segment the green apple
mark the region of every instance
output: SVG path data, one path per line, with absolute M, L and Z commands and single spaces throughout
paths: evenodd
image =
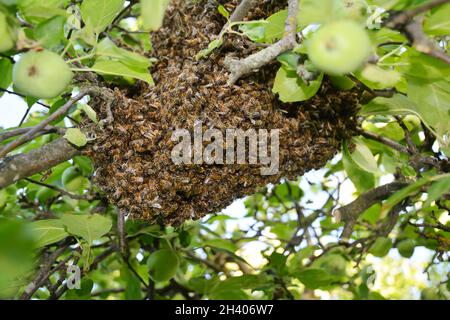
M 380 237 L 382 238 L 377 238 L 369 250 L 370 253 L 377 257 L 383 257 L 387 255 L 392 247 L 392 243 L 390 239 L 386 237 Z
M 368 5 L 366 1 L 362 0 L 342 0 L 342 5 L 343 3 L 345 13 L 348 18 L 359 20 L 364 19 L 367 15 Z
M 147 265 L 149 270 L 150 276 L 155 282 L 162 282 L 167 281 L 174 277 L 178 269 L 179 265 L 179 258 L 173 250 L 169 249 L 161 249 L 152 253 L 149 257 L 147 261 Z
M 16 28 L 10 20 L 4 13 L 0 11 L 0 52 L 5 52 L 10 50 L 14 48 L 17 40 L 17 30 Z
M 13 83 L 18 92 L 30 96 L 41 99 L 48 99 L 56 97 L 64 91 L 72 80 L 73 74 L 66 62 L 57 54 L 47 50 L 40 50 L 36 51 L 30 51 L 21 56 L 20 60 L 14 65 L 13 72 Z
M 415 248 L 415 241 L 411 239 L 401 240 L 397 245 L 397 249 L 399 253 L 402 257 L 409 258 L 413 255 Z
M 330 75 L 343 75 L 355 71 L 364 64 L 370 56 L 372 48 L 370 39 L 364 28 L 355 21 L 347 20 L 340 20 L 324 25 L 315 32 L 307 44 L 307 50 L 309 58 L 314 65 L 319 69 Z

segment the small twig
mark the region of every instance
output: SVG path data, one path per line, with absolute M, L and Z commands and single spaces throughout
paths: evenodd
M 125 216 L 126 214 L 124 210 L 120 209 L 119 209 L 117 221 L 117 226 L 119 238 L 119 246 L 121 253 L 125 258 L 127 261 L 129 255 L 127 251 L 126 237 L 125 230 Z
M 19 138 L 7 144 L 4 148 L 0 150 L 0 158 L 4 157 L 11 151 L 34 138 L 35 134 L 43 129 L 53 121 L 66 114 L 67 111 L 77 102 L 87 95 L 93 91 L 90 89 L 84 89 L 79 94 L 72 98 L 64 105 L 55 112 L 48 117 L 37 125 L 31 130 L 26 133 Z
M 39 271 L 30 284 L 29 284 L 20 298 L 22 300 L 29 300 L 33 295 L 46 281 L 51 275 L 52 266 L 60 255 L 68 248 L 69 244 L 66 244 L 61 247 L 57 249 L 45 259 L 43 265 Z
M 84 200 L 91 201 L 95 199 L 95 197 L 88 195 L 79 195 L 73 194 L 55 186 L 40 182 L 29 178 L 27 178 L 23 179 L 31 183 L 45 187 L 51 189 L 60 193 L 63 195 L 67 196 L 72 199 L 79 200 Z
M 24 134 L 33 129 L 35 127 L 26 127 L 24 128 L 19 128 L 8 131 L 1 133 L 0 134 L 0 143 L 9 139 L 16 136 Z M 51 126 L 46 126 L 43 130 L 38 133 L 39 135 L 44 134 L 55 132 L 59 134 L 64 134 L 65 130 L 62 128 Z
M 243 76 L 250 73 L 255 70 L 260 68 L 276 58 L 283 53 L 295 47 L 296 43 L 297 15 L 299 4 L 299 0 L 289 0 L 288 15 L 286 22 L 285 35 L 281 40 L 270 46 L 246 58 L 239 60 L 228 56 L 225 59 L 224 64 L 230 72 L 228 83 L 230 86 Z
M 450 65 L 450 58 L 445 51 L 428 38 L 426 34 L 424 33 L 421 21 L 414 20 L 415 17 L 434 8 L 450 2 L 450 0 L 433 0 L 424 5 L 410 10 L 402 11 L 392 14 L 390 18 L 386 21 L 385 25 L 389 28 L 400 31 L 405 34 L 408 39 L 414 46 L 417 50 L 423 53 L 439 59 Z
M 366 131 L 360 128 L 357 128 L 357 132 L 362 136 L 371 140 L 377 141 L 390 147 L 393 149 L 406 154 L 410 154 L 408 148 L 404 146 L 397 142 L 390 139 L 374 133 Z
M 106 98 L 106 113 L 107 117 L 99 122 L 99 125 L 102 126 L 110 124 L 114 121 L 114 117 L 112 111 L 112 105 L 113 107 L 115 101 L 114 96 L 113 94 L 108 91 L 105 90 L 103 93 Z
M 238 6 L 236 8 L 230 17 L 228 22 L 226 23 L 221 32 L 222 35 L 227 29 L 230 25 L 230 23 L 241 21 L 245 18 L 250 10 L 256 5 L 259 0 L 242 0 Z

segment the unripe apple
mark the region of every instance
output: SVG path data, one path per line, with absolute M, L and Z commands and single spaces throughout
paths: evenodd
M 399 253 L 402 257 L 409 258 L 413 255 L 415 248 L 415 241 L 411 239 L 407 239 L 400 241 L 397 245 L 397 249 Z
M 366 17 L 367 15 L 368 5 L 366 1 L 364 0 L 342 0 L 342 3 L 344 7 L 347 17 L 353 19 L 360 20 Z
M 72 72 L 64 59 L 55 53 L 45 50 L 31 51 L 24 54 L 14 66 L 13 71 L 13 83 L 18 92 L 30 96 L 41 99 L 48 99 L 56 97 L 64 91 L 72 80 Z
M 319 69 L 331 75 L 342 75 L 350 73 L 362 66 L 369 56 L 372 48 L 370 39 L 364 28 L 356 22 L 349 20 L 342 20 L 330 23 L 323 26 L 317 30 L 308 42 L 307 46 L 309 59 Z
M 4 13 L 0 11 L 0 52 L 5 52 L 10 50 L 14 48 L 17 40 L 17 31 L 15 27 L 10 24 L 12 23 L 8 23 L 8 18 Z

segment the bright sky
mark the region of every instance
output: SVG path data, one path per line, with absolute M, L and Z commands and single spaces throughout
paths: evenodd
M 0 99 L 0 127 L 7 128 L 13 127 L 19 124 L 21 119 L 25 113 L 27 109 L 27 105 L 25 101 L 21 98 L 15 95 L 5 93 Z M 38 105 L 34 105 L 31 111 L 42 110 L 42 107 Z

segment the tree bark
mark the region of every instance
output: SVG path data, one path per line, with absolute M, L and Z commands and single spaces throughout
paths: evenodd
M 43 146 L 41 148 L 33 150 L 28 153 L 11 156 L 0 161 L 0 189 L 8 186 L 22 179 L 51 168 L 56 165 L 72 158 L 80 153 L 80 151 L 74 147 L 65 139 L 61 138 Z

